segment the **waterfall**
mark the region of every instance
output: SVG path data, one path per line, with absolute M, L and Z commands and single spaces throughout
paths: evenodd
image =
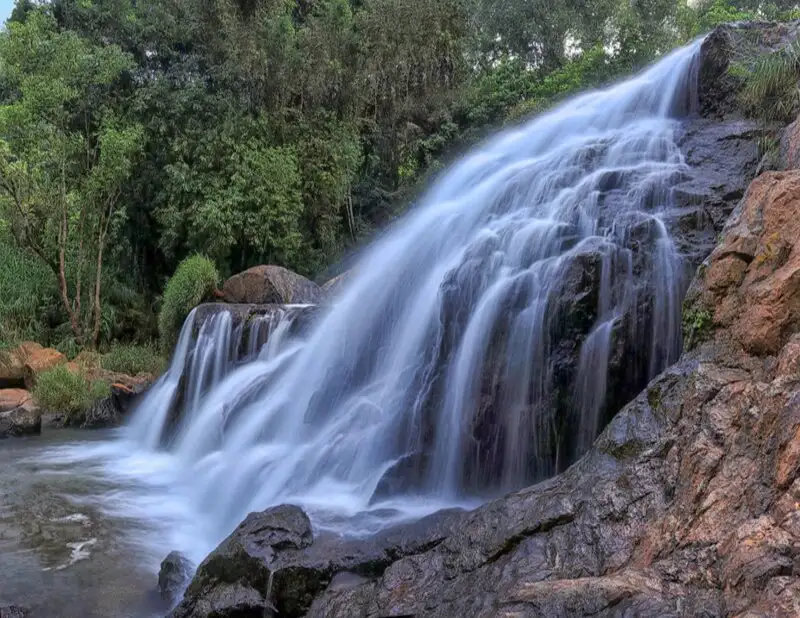
M 396 505 L 413 498 L 445 502 L 514 489 L 559 472 L 587 450 L 612 413 L 681 353 L 680 308 L 686 285 L 682 256 L 676 251 L 664 214 L 674 207 L 672 190 L 688 169 L 673 136 L 682 115 L 690 111 L 699 43 L 676 51 L 642 74 L 606 90 L 585 94 L 480 146 L 445 173 L 403 220 L 366 251 L 335 303 L 321 311 L 309 333 L 287 336 L 289 319 L 284 313 L 237 331 L 224 311 L 199 325 L 196 314 L 187 319 L 169 370 L 138 408 L 128 432 L 144 447 L 168 449 L 189 472 L 199 511 L 210 516 L 224 534 L 249 512 L 287 501 L 305 506 L 320 519 L 352 516 L 385 499 Z

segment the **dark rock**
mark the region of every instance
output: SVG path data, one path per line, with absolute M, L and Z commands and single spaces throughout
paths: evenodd
M 0 618 L 30 618 L 31 614 L 29 610 L 20 606 L 15 606 L 11 605 L 13 606 L 0 607 Z
M 158 586 L 161 597 L 170 604 L 174 603 L 180 596 L 191 579 L 194 569 L 194 564 L 179 552 L 173 551 L 162 561 L 158 578 Z
M 315 283 L 289 270 L 279 266 L 266 265 L 251 268 L 230 278 L 224 283 L 222 292 L 225 301 L 229 303 L 242 304 L 275 304 L 279 305 L 298 304 L 317 304 L 323 296 L 322 291 Z
M 41 433 L 42 423 L 42 414 L 38 407 L 34 405 L 31 401 L 26 401 L 20 406 L 11 411 L 0 413 L 0 438 L 29 436 L 30 435 L 37 435 Z
M 260 615 L 263 611 L 269 616 L 274 611 L 271 602 L 276 572 L 276 559 L 279 552 L 291 549 L 302 549 L 311 545 L 313 539 L 310 520 L 302 510 L 293 506 L 279 506 L 260 513 L 253 513 L 215 550 L 199 566 L 182 602 L 171 615 L 176 618 L 187 617 L 214 616 L 220 618 L 228 616 Z M 282 578 L 279 584 L 291 589 L 298 595 L 312 594 L 321 591 L 312 587 L 306 590 L 306 583 L 299 577 L 289 577 L 285 583 Z M 289 604 L 296 603 L 295 599 L 286 599 Z
M 331 534 L 323 534 L 313 540 L 308 519 L 298 507 L 282 506 L 252 515 L 200 565 L 182 603 L 174 610 L 172 617 L 230 616 L 249 615 L 243 612 L 288 617 L 304 616 L 315 597 L 327 590 L 348 590 L 380 575 L 396 559 L 425 551 L 439 544 L 456 528 L 465 512 L 458 510 L 442 512 L 411 524 L 398 526 L 365 540 L 346 540 Z

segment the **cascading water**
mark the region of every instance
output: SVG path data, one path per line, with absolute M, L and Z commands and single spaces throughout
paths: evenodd
M 288 335 L 290 317 L 277 320 L 247 344 L 224 313 L 198 324 L 194 314 L 186 322 L 170 369 L 138 408 L 118 451 L 155 450 L 169 457 L 196 514 L 207 522 L 211 543 L 221 540 L 248 512 L 287 502 L 303 505 L 323 528 L 369 511 L 379 519 L 391 511 L 413 517 L 459 501 L 517 488 L 561 471 L 589 447 L 610 416 L 681 352 L 680 305 L 685 286 L 684 264 L 669 235 L 666 214 L 674 208 L 672 190 L 687 170 L 673 133 L 692 102 L 699 43 L 671 54 L 645 73 L 608 90 L 587 94 L 500 136 L 470 154 L 443 176 L 407 217 L 366 252 L 338 299 L 316 317 L 313 329 L 300 336 Z

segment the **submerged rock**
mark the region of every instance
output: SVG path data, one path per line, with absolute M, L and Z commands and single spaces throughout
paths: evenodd
M 180 597 L 191 578 L 194 570 L 194 564 L 180 552 L 173 551 L 162 561 L 158 578 L 158 586 L 161 597 L 167 602 L 172 604 Z
M 315 283 L 283 267 L 271 265 L 264 265 L 251 268 L 230 278 L 224 283 L 222 291 L 224 300 L 229 303 L 250 304 L 316 304 L 322 297 L 322 291 Z

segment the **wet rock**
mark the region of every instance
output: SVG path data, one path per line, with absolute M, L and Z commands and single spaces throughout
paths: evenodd
M 289 270 L 279 266 L 267 265 L 251 268 L 230 278 L 224 283 L 222 291 L 224 300 L 229 303 L 242 304 L 272 304 L 276 305 L 299 304 L 316 304 L 322 297 L 322 291 L 315 283 Z
M 147 390 L 154 380 L 151 376 L 130 377 L 118 374 L 113 377 L 117 380 L 111 386 L 111 395 L 94 403 L 82 418 L 80 426 L 85 429 L 99 429 L 119 426 L 127 415 L 133 408 L 139 397 Z
M 45 348 L 46 349 L 30 350 L 23 368 L 25 386 L 29 389 L 33 388 L 39 375 L 60 365 L 68 363 L 65 355 L 55 349 Z
M 11 605 L 13 606 L 0 607 L 0 618 L 31 618 L 31 614 L 29 610 L 23 607 L 19 606 L 15 606 Z
M 24 366 L 31 353 L 42 350 L 42 346 L 34 342 L 24 342 L 16 348 L 5 352 L 0 352 L 0 389 L 16 388 L 20 388 L 24 387 Z
M 181 603 L 173 612 L 172 617 L 239 616 L 236 612 L 251 612 L 255 615 L 273 615 L 292 618 L 305 615 L 316 596 L 328 591 L 347 591 L 366 583 L 383 572 L 395 559 L 423 552 L 441 543 L 458 525 L 465 513 L 459 510 L 446 511 L 411 524 L 398 526 L 365 540 L 346 540 L 331 534 L 323 534 L 313 539 L 307 516 L 296 506 L 280 506 L 248 517 L 200 566 Z
M 335 296 L 342 290 L 344 286 L 353 276 L 352 271 L 347 271 L 331 279 L 322 285 L 322 290 L 325 295 L 329 296 Z
M 171 614 L 174 618 L 215 616 L 219 618 L 238 616 L 261 612 L 271 615 L 276 611 L 271 602 L 276 570 L 273 565 L 279 551 L 291 549 L 302 549 L 312 544 L 311 522 L 300 508 L 292 506 L 280 506 L 260 513 L 252 513 L 245 520 L 225 541 L 200 564 L 182 602 Z M 300 578 L 289 583 L 299 595 L 317 592 L 318 590 L 306 591 L 304 582 Z
M 167 602 L 172 604 L 180 597 L 191 578 L 194 570 L 194 564 L 180 552 L 173 551 L 162 561 L 158 578 L 158 586 L 161 597 Z

